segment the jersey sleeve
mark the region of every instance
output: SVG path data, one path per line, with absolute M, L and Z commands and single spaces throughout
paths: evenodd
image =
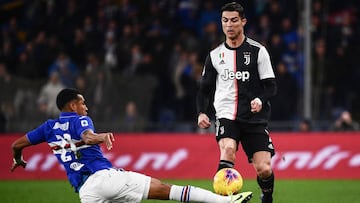
M 259 51 L 258 60 L 258 70 L 261 83 L 264 89 L 263 89 L 262 93 L 258 96 L 261 100 L 264 103 L 268 101 L 271 97 L 276 95 L 277 89 L 274 72 L 273 71 L 269 54 L 264 46 L 261 46 Z
M 44 142 L 46 142 L 47 128 L 47 122 L 44 123 L 35 129 L 32 130 L 27 133 L 26 135 L 29 141 L 32 145 L 35 145 Z
M 261 80 L 269 78 L 275 78 L 275 76 L 272 67 L 270 57 L 268 52 L 264 46 L 261 46 L 259 51 L 258 58 L 258 70 L 259 76 Z
M 202 112 L 205 113 L 208 111 L 210 102 L 210 97 L 213 92 L 215 88 L 216 82 L 217 72 L 212 63 L 211 59 L 210 54 L 206 58 L 199 85 L 199 88 L 197 96 L 197 109 L 198 113 Z
M 75 124 L 76 129 L 76 134 L 80 136 L 81 139 L 81 135 L 87 130 L 91 130 L 93 132 L 95 131 L 92 119 L 90 117 L 86 116 L 83 116 L 79 117 Z

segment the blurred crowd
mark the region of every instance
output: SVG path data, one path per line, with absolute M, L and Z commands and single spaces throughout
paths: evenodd
M 89 110 L 89 114 L 100 127 L 120 132 L 177 131 L 196 131 L 196 114 L 195 101 L 198 81 L 206 55 L 224 39 L 221 29 L 220 7 L 227 1 L 203 0 L 36 0 L 5 1 L 0 2 L 0 132 L 21 132 L 26 131 L 48 118 L 52 118 L 58 115 L 54 100 L 58 91 L 65 87 L 74 87 L 80 89 L 85 96 Z M 360 31 L 359 14 L 360 2 L 356 0 L 312 0 L 311 26 L 312 48 L 312 119 L 303 118 L 304 64 L 304 0 L 254 0 L 252 1 L 237 1 L 244 6 L 248 22 L 245 28 L 246 35 L 260 42 L 267 47 L 271 57 L 278 84 L 278 94 L 272 101 L 272 121 L 279 122 L 306 124 L 312 123 L 311 130 L 333 130 L 345 111 L 355 127 L 344 130 L 358 130 L 357 121 L 360 117 L 360 87 L 356 82 L 360 75 L 360 65 L 356 60 L 360 51 Z M 324 126 L 314 125 L 317 121 L 327 121 Z M 302 130 L 296 125 L 291 130 Z

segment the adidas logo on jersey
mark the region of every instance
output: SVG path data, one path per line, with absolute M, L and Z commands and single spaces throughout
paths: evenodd
M 225 64 L 224 60 L 221 60 L 219 64 L 220 65 Z
M 250 75 L 249 71 L 235 71 L 237 72 L 226 70 L 228 69 L 225 69 L 224 74 L 221 75 L 221 79 L 225 80 L 223 81 L 230 80 L 235 80 L 233 79 L 242 80 L 244 83 L 244 81 L 248 81 L 250 79 Z

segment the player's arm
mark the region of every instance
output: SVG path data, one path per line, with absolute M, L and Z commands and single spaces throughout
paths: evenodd
M 32 145 L 28 139 L 26 135 L 24 135 L 13 142 L 12 146 L 13 158 L 13 163 L 11 169 L 12 173 L 17 167 L 22 166 L 24 169 L 26 166 L 26 161 L 23 160 L 22 151 L 24 148 L 29 146 Z
M 276 95 L 277 91 L 277 86 L 275 78 L 268 78 L 260 81 L 263 87 L 263 91 L 259 96 L 259 97 L 263 102 L 267 102 L 270 98 Z
M 196 102 L 198 115 L 198 126 L 201 128 L 208 128 L 211 124 L 209 118 L 206 114 L 209 108 L 210 104 L 211 96 L 214 91 L 216 80 L 217 72 L 213 66 L 211 60 L 210 55 L 208 55 L 206 59 L 199 85 L 199 90 L 197 96 Z
M 95 133 L 91 130 L 87 130 L 83 132 L 82 136 L 82 140 L 83 140 L 85 144 L 90 145 L 94 145 L 102 143 L 105 143 L 108 150 L 110 150 L 111 149 L 113 145 L 112 144 L 115 140 L 113 135 L 114 134 L 110 132 L 104 133 Z
M 262 107 L 262 104 L 268 102 L 268 100 L 272 97 L 276 95 L 277 91 L 277 86 L 269 55 L 265 47 L 261 47 L 259 52 L 258 63 L 258 70 L 263 90 L 259 95 L 251 101 L 251 111 L 255 113 L 261 111 Z

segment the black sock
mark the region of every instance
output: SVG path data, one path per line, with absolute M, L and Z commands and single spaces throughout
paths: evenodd
M 273 192 L 274 184 L 274 173 L 272 173 L 269 177 L 265 179 L 261 179 L 258 175 L 257 180 L 257 181 L 261 189 L 263 194 L 265 195 L 263 196 L 271 196 Z
M 234 167 L 234 163 L 230 161 L 224 160 L 220 160 L 218 167 L 218 168 L 217 172 L 218 171 L 224 168 L 232 168 Z

